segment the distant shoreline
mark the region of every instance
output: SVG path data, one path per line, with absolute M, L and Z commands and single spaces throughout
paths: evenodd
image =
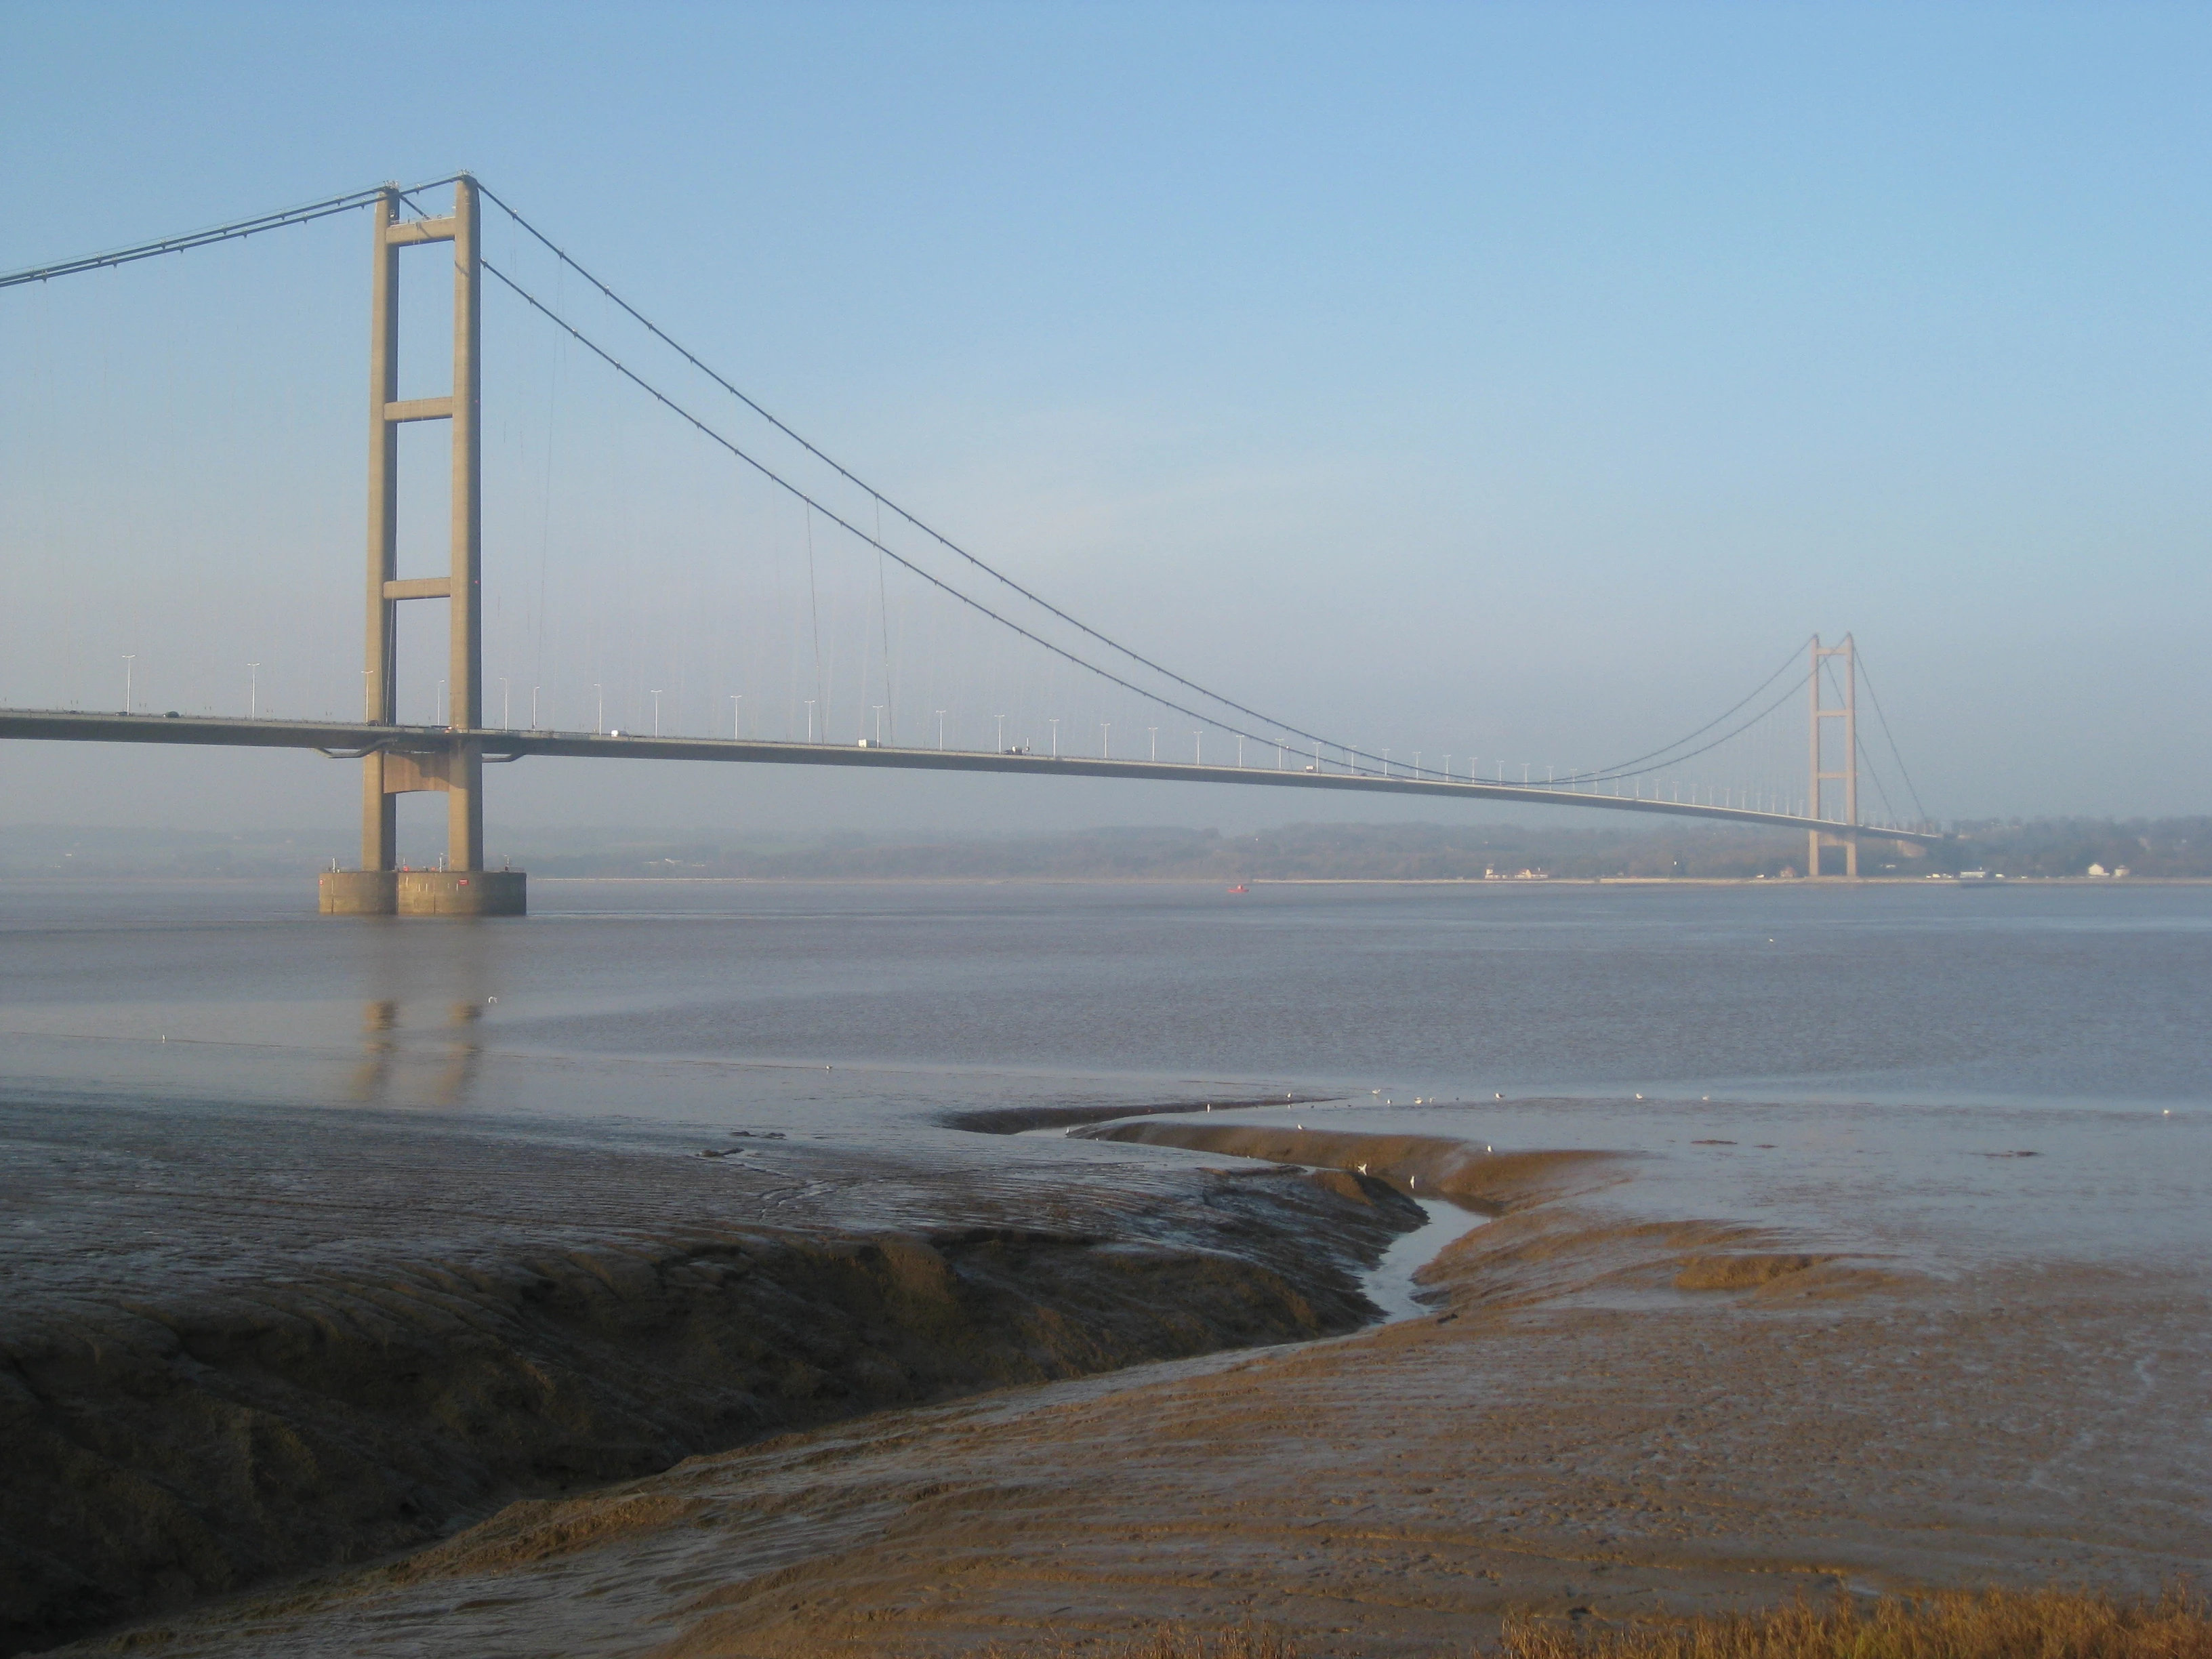
M 1566 886 L 1732 887 L 1785 889 L 1808 886 L 1885 886 L 1923 889 L 1931 887 L 2065 886 L 2090 888 L 2212 886 L 2212 877 L 2001 877 L 1963 879 L 1954 876 L 1778 878 L 1702 877 L 1542 877 L 1491 878 L 1374 878 L 1369 877 L 1243 878 L 1241 884 L 1249 888 L 1349 885 L 1425 886 L 1516 889 Z M 1218 886 L 1225 879 L 1218 876 L 920 875 L 628 876 L 532 875 L 532 884 L 581 884 L 752 885 L 817 884 L 902 885 L 1103 884 Z

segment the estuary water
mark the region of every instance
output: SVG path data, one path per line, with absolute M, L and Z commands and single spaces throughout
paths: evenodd
M 833 1067 L 937 1076 L 949 1097 L 1021 1090 L 1047 1078 L 1101 1091 L 1338 1091 L 1398 1097 L 1734 1095 L 1952 1106 L 2202 1107 L 2212 1096 L 2212 885 L 1885 886 L 1263 885 L 1243 896 L 1200 884 L 536 882 L 530 918 L 492 923 L 320 920 L 298 882 L 123 885 L 27 881 L 0 885 L 0 1082 L 87 1091 L 163 1089 L 293 1101 L 684 1115 L 696 1103 L 685 1068 L 758 1072 Z
M 1516 1145 L 1621 1147 L 1703 1187 L 1680 1201 L 1832 1233 L 1879 1209 L 1890 1237 L 1925 1213 L 1977 1212 L 1990 1249 L 2163 1251 L 2212 1245 L 2202 1205 L 2212 1145 L 2212 887 L 2141 884 L 1680 886 L 1282 884 L 1233 895 L 1211 884 L 536 882 L 527 919 L 488 922 L 319 919 L 299 882 L 0 885 L 0 1089 L 11 1102 L 70 1109 L 174 1103 L 179 1133 L 225 1107 L 411 1114 L 618 1137 L 755 1127 L 915 1157 L 973 1158 L 986 1150 L 944 1122 L 979 1109 L 1199 1103 Z M 1006 1160 L 1195 1156 L 1022 1138 L 998 1142 Z

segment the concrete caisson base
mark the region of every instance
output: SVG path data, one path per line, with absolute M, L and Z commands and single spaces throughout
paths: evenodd
M 526 913 L 526 877 L 524 872 L 503 871 L 458 872 L 404 871 L 398 873 L 398 914 L 404 916 L 519 916 Z
M 474 916 L 519 916 L 526 914 L 526 876 L 524 872 L 503 871 L 351 871 L 324 872 L 319 878 L 319 910 L 325 915 Z
M 319 878 L 319 908 L 321 915 L 343 916 L 392 915 L 398 914 L 398 872 L 357 870 L 322 872 Z

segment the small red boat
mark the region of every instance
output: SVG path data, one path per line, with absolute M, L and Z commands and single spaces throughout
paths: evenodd
M 1230 886 L 1227 890 L 1230 895 L 1243 895 L 1248 893 L 1249 890 L 1244 884 L 1237 884 Z

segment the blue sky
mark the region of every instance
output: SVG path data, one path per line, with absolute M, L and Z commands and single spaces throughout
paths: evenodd
M 393 179 L 471 168 L 802 430 L 1067 608 L 1243 695 L 1367 742 L 1586 764 L 1687 731 L 1733 702 L 1809 632 L 1856 633 L 1935 812 L 2206 811 L 2212 728 L 2193 670 L 2208 603 L 2207 94 L 2212 13 L 2160 6 L 56 6 L 0 4 L 0 266 L 13 268 Z M 364 234 L 350 221 L 40 301 L 0 293 L 0 351 L 21 369 L 0 388 L 1 479 L 27 507 L 0 513 L 11 605 L 4 701 L 94 700 L 131 643 L 96 619 L 198 605 L 160 525 L 186 523 L 280 591 L 303 559 L 349 597 L 357 579 Z M 520 767 L 505 803 L 519 814 L 647 822 L 1272 822 L 1282 805 L 1201 793 L 660 775 L 620 805 Z M 198 762 L 5 755 L 8 817 L 107 823 L 350 817 L 351 784 L 295 759 Z M 571 448 L 512 488 L 571 490 L 562 522 L 621 524 L 636 469 L 678 468 L 674 435 L 495 311 L 515 343 L 486 405 L 544 406 Z M 769 518 L 725 517 L 717 464 L 686 449 L 653 543 L 614 556 L 696 611 Z M 187 702 L 228 658 L 357 655 L 350 598 L 308 620 L 247 600 L 206 611 L 213 657 L 171 679 Z M 115 520 L 57 552 L 53 527 L 92 494 Z M 486 556 L 510 595 L 535 578 L 504 544 Z M 533 414 L 514 413 L 517 456 L 547 453 Z M 189 444 L 144 416 L 190 402 Z M 152 364 L 146 341 L 179 326 L 192 340 Z M 550 584 L 586 582 L 545 537 Z M 641 684 L 710 671 L 640 662 Z

